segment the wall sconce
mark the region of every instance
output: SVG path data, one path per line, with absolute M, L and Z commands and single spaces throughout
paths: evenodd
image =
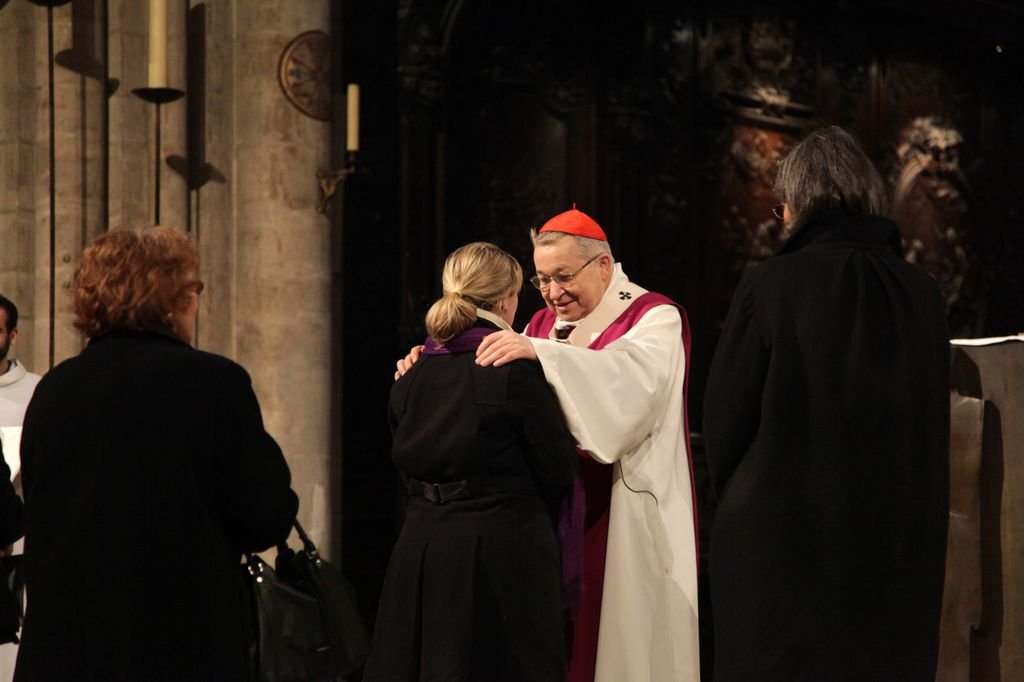
M 356 164 L 357 152 L 349 151 L 346 155 L 346 167 L 335 170 L 319 170 L 316 175 L 319 182 L 322 195 L 317 211 L 322 214 L 326 213 L 327 204 L 337 191 L 339 184 L 345 181 L 348 176 L 356 172 Z
M 344 168 L 333 170 L 321 170 L 316 173 L 322 195 L 317 211 L 322 214 L 326 213 L 327 204 L 337 191 L 339 184 L 343 182 L 352 174 L 356 172 L 356 165 L 359 149 L 359 86 L 355 84 L 348 84 L 346 92 L 346 164 Z

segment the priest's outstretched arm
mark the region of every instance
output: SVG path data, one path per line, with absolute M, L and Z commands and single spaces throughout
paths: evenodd
M 669 399 L 675 377 L 685 371 L 685 355 L 681 340 L 682 322 L 676 309 L 670 306 L 660 306 L 649 311 L 627 334 L 600 350 L 584 349 L 549 340 L 533 339 L 507 332 L 490 335 L 495 340 L 486 348 L 482 343 L 478 358 L 479 364 L 489 364 L 497 356 L 504 362 L 531 356 L 524 346 L 528 345 L 542 364 L 546 378 L 556 392 L 573 436 L 598 461 L 612 463 L 636 449 L 653 431 L 662 412 L 661 406 Z

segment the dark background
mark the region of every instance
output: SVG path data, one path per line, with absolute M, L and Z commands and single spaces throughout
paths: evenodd
M 822 124 L 841 124 L 856 133 L 893 189 L 894 207 L 910 258 L 935 276 L 946 295 L 953 336 L 1002 335 L 1024 331 L 1024 99 L 1020 92 L 1024 61 L 1024 9 L 1017 2 L 990 0 L 820 2 L 811 10 L 804 3 L 508 0 L 345 1 L 334 18 L 338 50 L 336 88 L 355 81 L 363 87 L 361 171 L 346 184 L 339 280 L 343 372 L 340 380 L 344 490 L 343 563 L 356 584 L 368 619 L 372 619 L 402 505 L 390 459 L 386 407 L 395 361 L 424 336 L 422 315 L 440 292 L 440 267 L 447 253 L 468 241 L 491 240 L 517 256 L 528 273 L 533 269 L 527 230 L 575 204 L 602 224 L 630 279 L 677 300 L 688 309 L 694 340 L 690 396 L 691 426 L 699 432 L 703 381 L 717 334 L 739 275 L 775 248 L 778 228 L 770 213 L 775 162 L 804 131 Z M 522 293 L 518 326 L 541 305 L 537 293 L 527 286 Z

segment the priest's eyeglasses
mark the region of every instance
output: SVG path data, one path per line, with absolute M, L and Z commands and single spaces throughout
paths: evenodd
M 561 288 L 571 284 L 579 274 L 591 263 L 603 254 L 599 253 L 585 263 L 573 273 L 557 273 L 551 276 L 538 274 L 530 278 L 531 284 L 538 289 L 545 289 L 549 288 L 552 282 L 556 282 Z

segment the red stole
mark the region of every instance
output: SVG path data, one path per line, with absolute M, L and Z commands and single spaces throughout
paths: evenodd
M 569 662 L 568 682 L 592 682 L 595 676 L 597 648 L 605 567 L 611 493 L 612 467 L 593 460 L 585 450 L 578 450 L 580 460 L 577 472 L 576 490 L 582 489 L 586 507 L 583 517 L 581 562 L 579 580 L 579 602 L 575 609 L 566 605 L 566 643 Z M 678 310 L 682 323 L 682 340 L 685 354 L 684 403 L 689 374 L 690 350 L 690 333 L 687 315 L 682 307 L 661 294 L 648 292 L 641 295 L 586 348 L 596 350 L 602 349 L 628 332 L 651 308 L 662 305 L 672 305 Z M 534 315 L 527 327 L 525 334 L 530 337 L 548 339 L 556 318 L 550 308 L 545 307 Z M 693 480 L 692 456 L 689 443 L 688 416 L 684 414 L 685 442 L 689 462 L 694 514 L 694 536 L 696 542 L 696 501 Z

